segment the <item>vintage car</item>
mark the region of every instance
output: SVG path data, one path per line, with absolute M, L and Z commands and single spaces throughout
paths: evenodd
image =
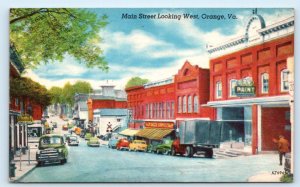
M 86 133 L 84 137 L 85 140 L 90 140 L 88 139 L 92 138 L 92 134 L 90 133 Z
M 39 167 L 46 163 L 51 163 L 58 162 L 62 164 L 66 163 L 67 161 L 68 151 L 64 142 L 64 138 L 60 135 L 55 135 L 51 134 L 53 135 L 45 135 L 40 138 L 37 152 L 36 153 L 36 159 Z
M 67 131 L 68 131 L 68 125 L 66 124 L 62 126 L 62 130 Z
M 129 151 L 142 151 L 146 152 L 147 148 L 147 144 L 146 141 L 142 140 L 134 140 L 133 142 L 129 144 Z
M 70 136 L 68 139 L 68 145 L 71 146 L 78 146 L 79 145 L 79 141 L 77 136 Z
M 156 146 L 156 151 L 154 151 L 158 154 L 162 153 L 163 154 L 170 154 L 171 152 L 171 150 L 173 142 L 172 140 L 166 140 L 168 139 L 164 140 L 162 140 L 164 141 L 160 144 Z
M 64 138 L 65 142 L 68 142 L 70 136 L 73 136 L 71 134 L 67 133 L 68 134 L 64 134 Z
M 57 128 L 57 122 L 52 122 L 53 126 L 53 128 Z
M 99 139 L 96 137 L 92 137 L 88 140 L 87 144 L 88 146 L 93 147 L 99 147 L 100 145 Z
M 121 139 L 120 139 L 116 145 L 116 149 L 119 150 L 124 150 L 124 149 L 128 150 L 129 149 L 129 145 L 130 143 L 127 139 L 123 138 Z
M 120 139 L 112 138 L 111 138 L 108 143 L 108 147 L 114 149 L 115 149 L 117 144 L 119 140 Z

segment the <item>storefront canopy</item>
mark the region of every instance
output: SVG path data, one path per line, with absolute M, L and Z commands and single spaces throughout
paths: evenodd
M 137 136 L 153 140 L 160 140 L 164 137 L 171 133 L 174 129 L 164 129 L 150 128 L 146 128 L 141 130 L 135 135 Z
M 121 135 L 128 136 L 134 136 L 141 130 L 130 129 L 126 129 L 118 133 Z

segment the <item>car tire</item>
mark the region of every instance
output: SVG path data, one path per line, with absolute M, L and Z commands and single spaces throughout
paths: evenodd
M 187 146 L 185 150 L 185 152 L 184 156 L 187 157 L 192 157 L 193 155 L 193 150 L 191 146 Z
M 160 152 L 157 148 L 156 153 L 156 154 L 160 154 Z
M 37 164 L 38 168 L 39 167 L 43 166 L 43 162 L 42 161 L 38 161 Z

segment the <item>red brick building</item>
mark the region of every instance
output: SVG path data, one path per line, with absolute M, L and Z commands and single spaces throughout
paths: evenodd
M 231 141 L 235 141 L 244 142 L 244 149 L 250 151 L 254 154 L 266 151 L 273 151 L 277 149 L 276 144 L 271 140 L 279 135 L 283 135 L 291 142 L 291 135 L 290 102 L 287 62 L 289 58 L 294 56 L 294 17 L 289 18 L 267 26 L 262 16 L 255 14 L 250 18 L 245 31 L 245 35 L 209 48 L 210 58 L 210 93 L 208 106 L 215 108 L 215 119 L 221 121 L 225 121 L 229 123 L 235 123 L 237 128 L 236 136 L 233 136 Z M 248 93 L 246 89 L 243 95 L 237 88 L 247 88 L 246 87 L 253 89 L 253 93 Z
M 213 108 L 203 107 L 201 105 L 206 103 L 209 99 L 209 70 L 200 68 L 196 65 L 192 66 L 187 60 L 177 74 L 170 78 L 158 81 L 148 83 L 142 86 L 131 87 L 126 89 L 128 101 L 128 108 L 132 110 L 132 121 L 130 124 L 130 128 L 135 128 L 159 126 L 161 127 L 176 128 L 180 121 L 191 119 L 211 119 L 213 116 Z

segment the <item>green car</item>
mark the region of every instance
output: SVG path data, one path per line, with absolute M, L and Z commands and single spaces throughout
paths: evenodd
M 87 140 L 91 140 L 89 139 L 92 138 L 92 134 L 90 133 L 86 133 L 84 137 L 86 141 Z
M 88 146 L 95 147 L 99 147 L 100 145 L 100 143 L 97 137 L 91 137 L 87 143 Z
M 46 163 L 51 163 L 58 162 L 62 164 L 63 164 L 67 162 L 68 151 L 64 142 L 64 138 L 60 135 L 48 134 L 47 135 L 41 136 L 39 140 L 39 143 L 38 150 L 36 153 L 36 159 L 39 167 Z
M 166 155 L 170 154 L 173 141 L 171 140 L 164 140 L 163 143 L 157 145 L 156 148 L 156 153 L 159 154 L 166 154 Z

